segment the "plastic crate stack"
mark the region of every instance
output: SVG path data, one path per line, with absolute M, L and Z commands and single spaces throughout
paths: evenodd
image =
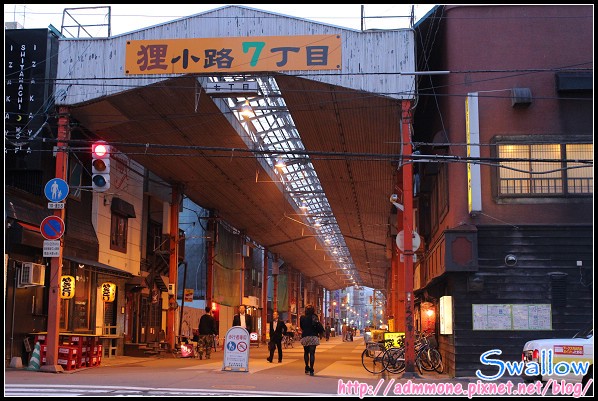
M 47 345 L 45 344 L 40 344 L 40 357 L 41 365 L 45 365 L 46 363 Z
M 33 347 L 38 341 L 40 344 L 40 364 L 42 365 L 46 364 L 47 345 L 46 342 L 46 335 L 42 334 L 40 334 L 34 336 Z
M 93 367 L 98 366 L 101 364 L 102 352 L 102 344 L 100 344 L 92 340 L 89 346 L 88 361 L 88 365 L 86 366 Z
M 62 366 L 66 370 L 70 370 L 82 368 L 99 366 L 101 363 L 103 349 L 98 336 L 64 333 L 59 336 L 60 342 L 58 350 L 57 364 Z M 47 364 L 47 334 L 36 334 L 34 337 L 34 344 L 40 342 L 40 360 L 41 364 Z
M 62 366 L 64 370 L 69 371 L 81 367 L 78 365 L 81 358 L 78 346 L 68 345 L 60 345 L 58 348 L 58 355 L 57 364 Z
M 88 349 L 88 338 L 80 335 L 68 335 L 66 336 L 61 336 L 61 340 L 63 344 L 76 348 L 76 368 L 87 367 Z

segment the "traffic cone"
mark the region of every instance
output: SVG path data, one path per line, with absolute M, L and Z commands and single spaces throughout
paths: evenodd
M 40 342 L 36 342 L 33 352 L 28 365 L 27 370 L 37 371 L 40 370 L 40 353 L 41 347 Z

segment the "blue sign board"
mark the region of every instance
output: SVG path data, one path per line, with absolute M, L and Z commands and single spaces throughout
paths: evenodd
M 62 202 L 68 195 L 69 191 L 69 187 L 67 183 L 62 179 L 58 178 L 54 178 L 47 182 L 45 186 L 44 191 L 46 198 L 52 202 Z

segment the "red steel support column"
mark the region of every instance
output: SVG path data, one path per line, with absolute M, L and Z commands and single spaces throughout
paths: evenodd
M 267 316 L 268 310 L 267 311 L 268 280 L 268 263 L 269 259 L 268 254 L 268 250 L 264 248 L 264 259 L 262 281 L 262 306 L 261 323 L 262 331 L 261 338 L 263 343 L 267 342 L 266 341 Z
M 179 225 L 179 213 L 180 197 L 179 188 L 173 185 L 172 190 L 172 201 L 170 207 L 170 248 L 169 271 L 169 283 L 175 283 L 175 291 L 174 295 L 168 295 L 169 299 L 169 305 L 167 316 L 166 336 L 169 346 L 174 350 L 176 334 L 174 330 L 175 326 L 175 312 L 174 308 L 170 306 L 175 304 L 177 298 L 178 288 L 178 265 Z
M 213 285 L 214 267 L 214 259 L 217 234 L 216 236 L 217 224 L 213 212 L 210 212 L 210 216 L 208 220 L 208 232 L 212 233 L 211 242 L 208 238 L 207 245 L 207 253 L 206 292 L 205 297 L 206 301 L 206 305 L 211 307 L 214 297 Z
M 278 294 L 278 257 L 279 256 L 275 255 L 274 263 L 276 263 L 276 275 L 273 266 L 273 299 L 272 304 L 273 312 L 278 310 L 278 304 L 277 306 L 278 298 L 277 300 Z
M 57 365 L 58 347 L 59 343 L 60 301 L 60 280 L 62 273 L 64 237 L 60 238 L 60 248 L 59 257 L 51 257 L 50 268 L 50 289 L 48 297 L 47 342 L 46 365 L 40 367 L 41 370 L 48 371 L 63 371 L 61 366 Z M 56 157 L 55 177 L 68 181 L 67 173 L 68 169 L 68 154 L 65 150 L 70 139 L 69 118 L 69 108 L 64 106 L 59 107 L 58 130 L 58 137 Z M 65 209 L 58 209 L 54 211 L 54 215 L 60 217 L 64 222 L 65 218 Z
M 414 369 L 415 354 L 414 347 L 414 317 L 413 274 L 413 257 L 414 253 L 412 248 L 413 218 L 413 167 L 411 159 L 412 152 L 411 133 L 411 102 L 407 101 L 402 101 L 402 131 L 403 153 L 403 202 L 404 210 L 403 214 L 404 250 L 403 254 L 405 274 L 405 345 L 405 362 L 406 366 L 403 378 L 406 374 L 411 377 L 417 376 Z

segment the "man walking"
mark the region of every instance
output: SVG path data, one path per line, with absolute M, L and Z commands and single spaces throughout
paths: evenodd
M 198 329 L 199 334 L 198 343 L 198 350 L 199 358 L 203 360 L 203 354 L 205 351 L 206 359 L 210 359 L 212 347 L 214 346 L 214 335 L 217 334 L 215 318 L 212 315 L 212 311 L 210 307 L 206 305 L 205 310 L 205 314 L 201 316 Z
M 285 335 L 287 331 L 287 328 L 283 321 L 279 319 L 278 311 L 273 311 L 273 318 L 270 323 L 269 334 L 270 338 L 269 349 L 270 353 L 268 359 L 267 357 L 268 362 L 272 363 L 275 349 L 278 348 L 278 363 L 281 363 L 283 355 L 282 350 L 282 341 L 283 335 Z

